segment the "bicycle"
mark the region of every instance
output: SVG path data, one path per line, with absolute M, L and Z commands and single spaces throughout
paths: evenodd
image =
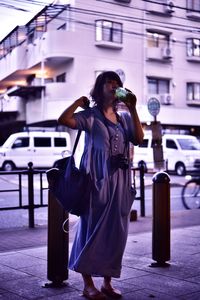
M 186 182 L 182 189 L 181 198 L 182 196 L 182 202 L 185 208 L 188 209 L 199 209 L 200 207 L 200 176 L 198 177 L 194 177 Z

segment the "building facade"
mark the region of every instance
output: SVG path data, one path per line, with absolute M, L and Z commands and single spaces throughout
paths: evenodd
M 149 99 L 156 98 L 160 103 L 160 111 L 157 117 L 165 131 L 184 132 L 200 136 L 200 80 L 199 76 L 200 56 L 200 0 L 149 1 L 137 0 L 68 0 L 65 5 L 57 3 L 47 6 L 25 25 L 14 28 L 0 43 L 0 102 L 1 106 L 0 117 L 0 143 L 4 141 L 10 133 L 22 130 L 23 127 L 52 127 L 58 130 L 56 121 L 61 112 L 76 99 L 82 95 L 88 96 L 96 77 L 101 71 L 110 70 L 118 72 L 125 86 L 130 89 L 137 95 L 138 101 L 137 106 L 139 115 L 144 127 L 148 128 L 153 119 L 148 110 L 147 106 Z

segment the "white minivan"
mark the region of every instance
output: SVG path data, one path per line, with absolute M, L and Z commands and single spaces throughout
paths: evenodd
M 71 142 L 69 133 L 65 132 L 49 132 L 31 131 L 29 132 L 20 132 L 11 134 L 5 142 L 0 148 L 0 168 L 6 171 L 10 171 L 16 168 L 27 168 L 27 164 L 32 161 L 33 167 L 40 168 L 48 168 L 54 166 L 57 160 L 62 158 L 63 151 L 71 151 Z
M 165 134 L 162 136 L 162 140 L 163 154 L 165 163 L 165 167 L 168 171 L 172 171 L 179 175 L 185 175 L 189 171 L 193 171 L 200 170 L 200 144 L 199 140 L 195 137 L 190 135 L 174 134 Z M 133 165 L 136 166 L 142 162 L 143 162 L 146 170 L 154 169 L 153 151 L 152 144 L 152 134 L 145 134 L 142 144 L 134 147 Z

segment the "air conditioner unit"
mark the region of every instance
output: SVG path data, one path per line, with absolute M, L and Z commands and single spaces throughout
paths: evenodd
M 164 58 L 168 58 L 166 59 L 172 58 L 172 50 L 168 45 L 166 48 L 165 46 L 162 50 L 162 57 Z
M 173 1 L 166 1 L 166 5 L 165 3 L 164 6 L 165 12 L 170 13 L 174 12 L 175 10 L 175 6 Z
M 165 105 L 169 105 L 172 104 L 172 95 L 167 93 L 163 94 L 160 94 L 160 103 Z

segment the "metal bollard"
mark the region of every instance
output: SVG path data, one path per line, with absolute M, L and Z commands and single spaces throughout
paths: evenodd
M 30 162 L 28 164 L 28 205 L 29 223 L 29 228 L 33 228 L 35 227 L 34 216 L 34 192 L 33 175 L 33 164 L 34 163 Z
M 164 267 L 170 265 L 165 262 L 170 260 L 170 180 L 169 175 L 165 172 L 159 172 L 154 175 L 152 180 L 153 182 L 153 221 L 152 225 L 153 229 L 152 236 L 152 258 L 157 262 L 150 265 L 153 267 Z
M 140 199 L 141 203 L 141 216 L 144 217 L 145 217 L 145 190 L 144 179 L 145 169 L 145 165 L 144 161 L 141 161 L 139 165 L 140 169 L 140 193 L 141 201 Z
M 68 217 L 68 213 L 66 213 L 62 207 L 49 190 L 48 199 L 48 238 L 47 261 L 47 277 L 52 283 L 46 283 L 44 287 L 60 287 L 64 285 L 63 281 L 68 279 L 68 263 L 69 243 L 68 222 L 66 226 L 67 232 L 63 232 L 63 223 Z

